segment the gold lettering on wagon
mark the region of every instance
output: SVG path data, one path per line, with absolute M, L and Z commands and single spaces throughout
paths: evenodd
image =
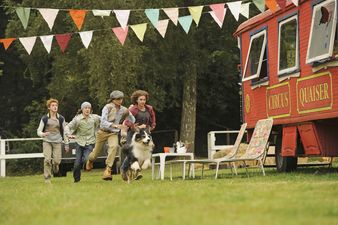
M 288 92 L 283 92 L 281 93 L 280 93 L 269 96 L 268 101 L 268 105 L 270 110 L 285 108 L 289 106 Z
M 330 99 L 329 94 L 329 87 L 328 83 L 323 83 L 321 84 L 317 84 L 312 86 L 306 87 L 301 88 L 299 91 L 299 96 L 300 104 L 304 107 L 305 104 L 308 103 Z

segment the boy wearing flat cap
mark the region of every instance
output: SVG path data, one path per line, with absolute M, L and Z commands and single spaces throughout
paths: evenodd
M 96 141 L 94 150 L 90 153 L 89 158 L 86 164 L 86 170 L 90 171 L 93 167 L 93 162 L 98 156 L 102 150 L 104 144 L 108 140 L 108 155 L 106 161 L 106 168 L 103 174 L 102 180 L 112 180 L 111 170 L 115 159 L 116 153 L 119 147 L 118 134 L 121 128 L 126 127 L 121 123 L 127 118 L 131 120 L 131 121 L 135 121 L 135 119 L 126 107 L 122 106 L 123 99 L 124 95 L 122 91 L 116 90 L 112 92 L 111 91 L 109 103 L 104 106 L 101 117 L 100 128 L 97 133 L 96 137 Z
M 82 163 L 86 163 L 89 155 L 92 151 L 94 147 L 95 141 L 96 132 L 99 126 L 100 122 L 100 116 L 92 113 L 92 108 L 90 102 L 83 102 L 81 105 L 81 109 L 78 114 L 73 119 L 65 128 L 66 137 L 75 139 L 76 143 L 76 158 L 74 164 L 73 173 L 74 183 L 79 182 L 81 178 L 81 173 Z

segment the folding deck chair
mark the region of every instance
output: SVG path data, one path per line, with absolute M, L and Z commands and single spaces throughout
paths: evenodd
M 247 123 L 243 123 L 245 124 L 242 124 L 240 130 L 238 134 L 235 142 L 233 146 L 230 147 L 230 151 L 228 154 L 221 158 L 217 159 L 206 159 L 186 160 L 174 160 L 169 162 L 170 166 L 170 178 L 172 181 L 172 165 L 176 163 L 183 163 L 183 167 L 182 171 L 183 175 L 182 176 L 184 180 L 185 178 L 185 172 L 187 162 L 189 165 L 189 171 L 191 171 L 190 168 L 190 164 L 192 163 L 196 163 L 207 164 L 216 163 L 220 160 L 227 160 L 235 157 L 238 153 L 239 147 L 244 135 L 247 125 Z M 234 170 L 235 174 L 237 174 L 236 168 L 234 167 L 234 163 L 230 162 L 229 163 L 231 170 L 235 169 Z M 204 165 L 202 168 L 202 176 L 203 178 Z
M 242 156 L 235 155 L 231 158 L 222 158 L 211 160 L 180 160 L 183 164 L 183 170 L 186 166 L 186 164 L 203 163 L 201 164 L 208 163 L 216 163 L 216 170 L 215 179 L 217 179 L 219 170 L 219 165 L 222 163 L 233 163 L 239 161 L 243 161 L 246 171 L 248 177 L 248 171 L 247 167 L 245 163 L 247 161 L 257 161 L 261 170 L 262 170 L 263 176 L 265 176 L 264 165 L 264 160 L 266 156 L 267 150 L 269 146 L 268 140 L 271 132 L 273 123 L 273 118 L 264 119 L 257 122 L 252 136 L 248 146 L 245 152 Z M 183 176 L 185 176 L 185 172 L 183 172 Z

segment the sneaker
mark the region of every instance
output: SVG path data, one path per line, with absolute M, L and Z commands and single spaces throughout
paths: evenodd
M 112 180 L 111 169 L 111 168 L 107 166 L 103 174 L 103 175 L 102 179 L 107 181 L 111 181 Z
M 80 179 L 74 179 L 74 183 L 76 183 L 80 182 Z
M 138 171 L 136 173 L 135 180 L 139 180 L 143 177 L 141 173 Z
M 93 161 L 88 160 L 86 163 L 86 169 L 87 171 L 91 171 L 93 168 Z

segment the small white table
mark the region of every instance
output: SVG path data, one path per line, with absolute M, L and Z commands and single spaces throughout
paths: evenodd
M 160 179 L 163 180 L 164 180 L 165 163 L 166 159 L 167 156 L 184 157 L 192 159 L 194 159 L 194 154 L 192 153 L 155 153 L 157 154 L 152 154 L 152 178 L 154 181 L 155 165 L 155 161 L 156 157 L 159 157 L 160 159 L 159 169 L 160 171 Z

